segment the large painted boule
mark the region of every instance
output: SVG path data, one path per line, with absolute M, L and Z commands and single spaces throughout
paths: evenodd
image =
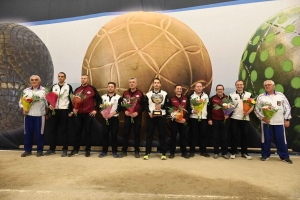
M 82 66 L 82 74 L 90 74 L 91 85 L 95 86 L 101 95 L 107 92 L 107 84 L 110 80 L 117 83 L 117 92 L 122 95 L 124 91 L 128 89 L 128 79 L 135 76 L 138 80 L 138 87 L 142 92 L 147 93 L 152 87 L 152 82 L 155 77 L 160 77 L 163 90 L 167 91 L 170 97 L 174 94 L 174 87 L 177 83 L 182 85 L 184 94 L 188 94 L 196 82 L 200 81 L 204 87 L 204 91 L 209 94 L 211 89 L 212 79 L 212 68 L 210 59 L 207 50 L 198 35 L 190 28 L 179 20 L 164 14 L 147 12 L 132 12 L 115 18 L 103 26 L 95 36 L 88 47 Z M 145 137 L 145 123 L 143 120 L 142 131 L 142 137 Z M 122 115 L 119 131 L 123 133 Z
M 22 127 L 24 118 L 21 110 L 18 104 L 21 93 L 24 88 L 28 87 L 30 83 L 29 79 L 31 75 L 35 74 L 40 76 L 42 80 L 42 85 L 52 85 L 53 81 L 53 66 L 50 54 L 46 46 L 34 32 L 24 26 L 12 23 L 0 23 L 0 98 L 0 132 L 15 129 Z

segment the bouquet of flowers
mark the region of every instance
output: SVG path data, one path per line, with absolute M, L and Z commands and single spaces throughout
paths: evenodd
M 82 91 L 76 94 L 71 94 L 70 96 L 73 106 L 73 108 L 78 110 L 81 106 L 83 101 L 84 100 L 86 96 L 82 94 Z M 73 114 L 76 116 L 77 116 L 77 114 Z
M 271 103 L 262 103 L 260 108 L 258 109 L 261 110 L 263 114 L 266 119 L 271 120 L 271 119 L 279 109 L 277 109 L 273 106 L 272 105 Z M 269 128 L 269 123 L 268 125 L 268 130 Z
M 60 94 L 59 94 L 56 92 L 50 91 L 52 92 L 47 92 L 46 96 L 46 100 L 48 101 L 52 108 L 53 108 L 55 108 L 57 100 L 63 95 L 66 90 L 64 90 L 64 92 Z M 53 109 L 52 111 L 52 115 L 55 115 L 55 110 Z
M 215 110 L 222 109 L 224 113 L 224 116 L 229 116 L 234 110 L 237 106 L 238 104 L 235 105 L 232 100 L 231 100 L 228 98 L 224 98 L 222 101 L 222 102 L 221 106 L 220 106 L 216 104 L 215 103 L 214 108 Z M 226 123 L 226 119 L 225 118 L 223 123 L 225 124 Z
M 104 114 L 104 117 L 106 121 L 106 125 L 109 125 L 108 119 L 107 118 L 110 113 L 113 106 L 114 105 L 110 102 L 106 102 L 102 104 L 100 104 L 100 108 L 102 112 L 103 110 Z
M 21 103 L 23 106 L 24 110 L 28 112 L 33 103 L 39 101 L 40 99 L 41 98 L 37 95 L 34 95 L 34 94 L 30 96 L 31 95 L 25 95 L 25 93 L 21 93 L 21 98 L 20 96 Z
M 130 97 L 126 98 L 123 98 L 123 101 L 121 102 L 121 106 L 126 108 L 129 113 L 132 114 L 133 114 L 135 110 L 135 106 L 137 102 L 138 98 L 136 97 Z M 131 119 L 131 123 L 134 123 L 134 120 L 132 116 Z
M 255 98 L 244 98 L 243 101 L 243 111 L 244 113 L 249 111 L 251 108 L 252 107 L 256 104 Z M 243 120 L 247 119 L 246 118 L 246 116 L 243 116 Z
M 183 111 L 188 112 L 181 106 L 179 106 L 177 110 L 175 107 L 169 107 L 168 110 L 168 112 L 171 114 L 167 117 L 170 118 L 173 122 L 174 120 L 177 121 L 181 121 L 183 118 Z M 186 122 L 183 124 L 186 125 Z
M 194 107 L 192 108 L 198 111 L 198 121 L 201 121 L 200 116 L 202 111 L 204 107 L 207 103 L 207 99 L 204 100 L 199 98 L 193 98 L 190 100 L 190 104 Z

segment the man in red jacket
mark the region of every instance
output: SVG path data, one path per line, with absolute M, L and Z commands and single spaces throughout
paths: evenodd
M 219 147 L 221 144 L 222 157 L 229 160 L 229 156 L 227 155 L 228 149 L 227 134 L 228 136 L 229 121 L 224 123 L 224 119 L 226 119 L 230 116 L 224 116 L 223 110 L 221 109 L 214 109 L 215 105 L 221 106 L 222 104 L 222 100 L 226 98 L 228 98 L 228 96 L 224 94 L 224 86 L 220 84 L 219 83 L 216 87 L 216 95 L 212 96 L 209 103 L 208 108 L 208 124 L 213 126 L 212 127 L 213 132 L 214 152 L 214 158 L 217 159 L 219 155 Z
M 181 120 L 177 119 L 171 121 L 171 137 L 170 154 L 169 158 L 172 159 L 175 157 L 176 141 L 177 135 L 179 131 L 180 140 L 180 144 L 181 156 L 187 159 L 190 157 L 189 156 L 186 152 L 186 124 L 188 116 L 187 112 L 183 110 L 182 115 L 183 113 L 183 117 Z M 187 110 L 189 106 L 189 102 L 187 98 L 186 97 L 182 95 L 182 86 L 180 85 L 176 85 L 174 89 L 175 92 L 175 96 L 171 98 L 171 105 L 174 109 L 174 111 L 176 111 L 181 108 L 180 107 L 186 110 Z
M 75 117 L 75 129 L 76 131 L 75 136 L 75 140 L 74 144 L 73 149 L 70 154 L 68 154 L 69 157 L 80 154 L 78 152 L 80 147 L 81 135 L 84 126 L 85 132 L 86 147 L 85 152 L 86 150 L 85 156 L 88 157 L 90 156 L 91 146 L 91 129 L 93 124 L 94 118 L 96 114 L 99 110 L 99 106 L 101 103 L 101 99 L 99 94 L 95 87 L 89 85 L 89 79 L 88 75 L 82 75 L 81 78 L 81 86 L 75 89 L 74 94 L 82 93 L 85 97 L 80 108 L 78 109 L 73 109 L 74 114 L 78 116 Z
M 129 137 L 131 128 L 133 127 L 134 137 L 134 144 L 135 158 L 140 158 L 139 151 L 141 150 L 139 149 L 140 143 L 140 132 L 142 120 L 142 114 L 144 110 L 143 103 L 144 105 L 144 96 L 142 92 L 138 89 L 137 88 L 137 79 L 135 78 L 130 78 L 129 81 L 129 89 L 127 90 L 123 93 L 122 100 L 125 99 L 128 101 L 132 100 L 137 103 L 132 107 L 133 112 L 129 112 L 127 108 L 123 108 L 125 114 L 124 119 L 124 127 L 123 144 L 122 153 L 119 155 L 122 157 L 127 156 L 128 142 Z M 131 118 L 134 120 L 132 124 Z

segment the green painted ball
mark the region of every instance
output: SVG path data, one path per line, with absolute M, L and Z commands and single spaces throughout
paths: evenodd
M 275 83 L 275 89 L 280 92 L 284 93 L 288 99 L 292 107 L 292 113 L 291 126 L 285 130 L 286 132 L 289 148 L 299 151 L 300 149 L 300 139 L 299 135 L 300 131 L 300 53 L 300 6 L 295 6 L 297 7 L 287 8 L 272 16 L 261 24 L 249 40 L 243 53 L 240 64 L 239 73 L 239 79 L 243 80 L 245 85 L 245 90 L 250 92 L 255 96 L 264 92 L 263 82 L 266 80 L 273 80 Z M 260 126 L 258 119 L 252 116 L 251 120 L 254 125 L 258 127 Z

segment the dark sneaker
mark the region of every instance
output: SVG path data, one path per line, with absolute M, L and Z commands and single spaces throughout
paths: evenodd
M 261 157 L 261 161 L 266 161 L 270 158 Z
M 195 152 L 194 154 L 193 152 L 189 154 L 189 157 L 194 157 L 195 156 Z
M 86 150 L 85 157 L 89 157 L 90 155 L 90 151 L 88 150 L 87 152 Z
M 113 157 L 116 158 L 122 158 L 116 153 L 117 152 L 113 153 Z
M 140 156 L 139 152 L 135 152 L 135 158 L 140 158 Z
M 180 157 L 184 157 L 185 159 L 189 159 L 189 155 L 185 153 L 180 155 L 182 156 Z
M 37 152 L 36 156 L 39 157 L 44 156 L 43 152 Z
M 229 159 L 229 156 L 226 154 L 221 156 L 225 159 Z
M 199 155 L 206 157 L 210 157 L 210 155 L 209 154 L 205 152 L 206 153 L 202 153 Z
M 49 150 L 46 151 L 44 155 L 46 156 L 56 154 L 56 152 L 49 149 Z
M 291 160 L 288 158 L 284 159 L 281 160 L 289 164 L 293 164 L 292 160 Z
M 106 154 L 108 153 L 103 152 L 101 153 L 100 153 L 98 157 L 102 158 L 108 155 Z
M 30 152 L 24 152 L 21 156 L 21 157 L 25 157 L 33 154 Z
M 247 154 L 242 154 L 242 157 L 248 159 L 246 160 L 251 160 L 253 158 Z
M 121 157 L 126 157 L 127 156 L 127 152 L 122 152 L 118 155 Z
M 77 150 L 72 150 L 71 153 L 68 154 L 68 157 L 76 156 L 80 154 L 79 153 Z
M 61 153 L 61 157 L 67 157 L 67 150 L 63 150 L 62 155 Z
M 174 154 L 170 154 L 169 157 L 171 159 L 172 159 L 176 156 Z

